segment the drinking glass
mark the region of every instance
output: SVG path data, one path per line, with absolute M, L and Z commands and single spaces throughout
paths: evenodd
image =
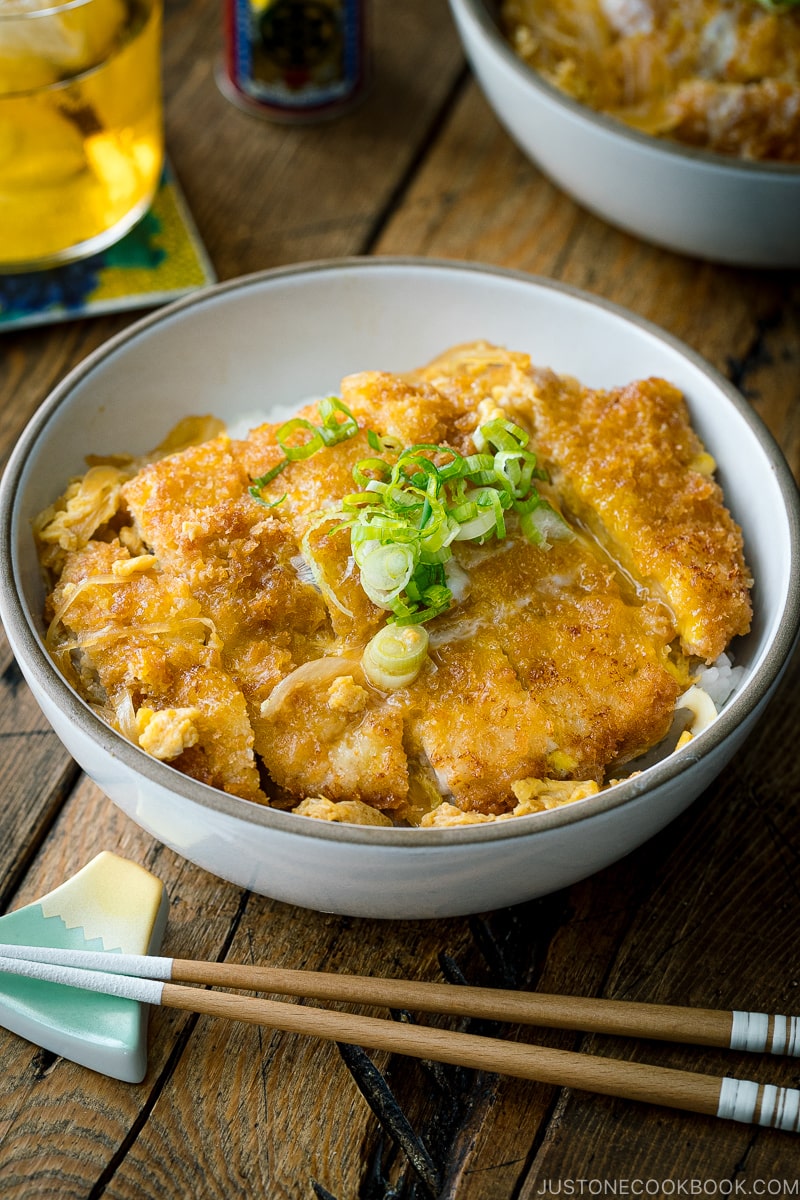
M 12 272 L 45 267 L 92 254 L 117 240 L 145 213 L 157 188 L 163 164 L 163 133 L 160 78 L 161 0 L 0 0 L 0 272 Z

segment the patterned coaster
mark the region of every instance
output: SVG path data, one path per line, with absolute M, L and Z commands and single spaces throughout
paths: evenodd
M 166 165 L 158 192 L 148 213 L 120 241 L 93 256 L 52 269 L 0 276 L 0 331 L 163 304 L 216 281 L 216 277 L 171 168 Z
M 0 917 L 0 941 L 14 945 L 112 951 L 137 954 L 154 954 L 160 949 L 168 914 L 168 899 L 163 883 L 141 866 L 108 852 L 102 852 L 70 879 L 34 903 Z M 135 1001 L 13 975 L 0 975 L 0 1025 L 41 1047 L 94 1070 L 136 1084 L 145 1077 L 147 1062 L 146 1034 L 148 1007 Z

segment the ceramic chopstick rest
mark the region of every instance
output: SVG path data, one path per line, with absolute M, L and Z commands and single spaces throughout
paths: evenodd
M 168 900 L 163 883 L 141 866 L 109 852 L 102 852 L 71 878 L 39 900 L 0 918 L 0 942 L 21 945 L 114 952 L 125 954 L 152 954 L 160 949 L 168 914 Z M 0 1025 L 37 1045 L 91 1069 L 128 1082 L 140 1082 L 147 1071 L 146 1039 L 148 1006 L 133 999 L 83 992 L 54 983 L 5 974 L 0 976 Z

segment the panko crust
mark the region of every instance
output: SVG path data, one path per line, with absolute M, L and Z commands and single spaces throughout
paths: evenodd
M 301 579 L 292 563 L 298 549 L 292 533 L 278 516 L 256 504 L 248 494 L 249 478 L 224 437 L 147 466 L 124 486 L 122 496 L 138 536 L 157 556 L 164 571 L 187 582 L 202 609 L 214 623 L 221 645 L 222 659 L 248 699 L 253 715 L 278 681 L 312 652 L 316 637 L 327 638 L 325 609 L 315 588 Z
M 67 676 L 83 694 L 100 702 L 109 721 L 140 745 L 134 714 L 144 708 L 155 710 L 193 710 L 194 740 L 171 760 L 171 765 L 212 786 L 264 804 L 265 800 L 253 751 L 254 739 L 244 695 L 224 666 L 211 625 L 186 581 L 153 569 L 114 575 L 114 564 L 129 561 L 129 552 L 119 544 L 90 541 L 83 549 L 68 553 L 62 573 L 47 605 L 53 619 L 57 618 L 69 637 L 58 661 Z
M 661 379 L 651 379 L 608 390 L 590 389 L 569 378 L 532 366 L 528 357 L 479 343 L 457 348 L 432 362 L 421 374 L 443 390 L 470 395 L 475 406 L 496 403 L 531 432 L 533 444 L 567 508 L 591 529 L 592 533 L 653 601 L 664 600 L 672 613 L 685 653 L 713 662 L 733 638 L 749 631 L 752 614 L 750 574 L 745 563 L 741 531 L 725 506 L 721 489 L 711 473 L 715 465 L 692 428 L 684 396 L 674 387 Z
M 674 613 L 685 653 L 713 662 L 733 638 L 749 631 L 752 615 L 750 592 L 752 580 L 745 564 L 741 531 L 725 507 L 721 488 L 710 473 L 713 464 L 693 430 L 683 394 L 661 379 L 651 379 L 607 391 L 587 389 L 546 372 L 536 372 L 529 406 L 537 444 L 551 468 L 553 481 L 575 513 L 588 519 L 595 534 L 632 574 L 656 594 L 662 594 Z

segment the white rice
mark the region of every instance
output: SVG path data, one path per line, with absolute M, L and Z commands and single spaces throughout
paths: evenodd
M 710 696 L 718 712 L 741 684 L 746 669 L 741 666 L 734 666 L 731 658 L 724 652 L 712 665 L 700 667 L 696 683 Z

